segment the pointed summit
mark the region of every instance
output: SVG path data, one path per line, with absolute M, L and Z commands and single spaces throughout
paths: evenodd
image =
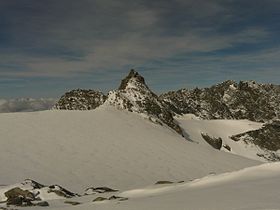
M 182 130 L 175 122 L 172 115 L 161 102 L 156 94 L 152 92 L 146 84 L 144 79 L 139 73 L 132 69 L 126 77 L 122 81 L 118 89 L 113 91 L 109 91 L 108 97 L 105 103 L 116 107 L 119 109 L 124 109 L 132 112 L 139 113 L 147 116 L 150 120 L 159 124 L 165 124 L 167 125 L 182 135 Z
M 145 82 L 144 78 L 136 71 L 133 69 L 131 69 L 128 75 L 122 80 L 120 85 L 118 89 L 121 90 L 125 90 L 129 83 L 130 82 L 133 80 L 136 82 L 142 83 L 142 84 L 146 85 Z
M 139 74 L 138 72 L 133 69 L 131 69 L 128 75 L 122 80 L 120 85 L 118 89 L 119 90 L 134 89 L 143 90 L 151 92 L 147 85 L 146 85 L 144 77 Z

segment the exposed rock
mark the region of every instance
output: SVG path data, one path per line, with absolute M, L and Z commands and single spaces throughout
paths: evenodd
M 94 199 L 93 202 L 98 202 L 106 200 L 109 200 L 106 198 L 102 197 L 98 197 Z
M 52 185 L 47 188 L 49 188 L 48 192 L 50 193 L 52 192 L 58 195 L 59 196 L 69 198 L 71 198 L 75 196 L 78 196 L 78 194 L 70 192 L 71 191 L 67 190 L 64 188 L 58 185 Z
M 137 71 L 131 70 L 127 77 L 123 79 L 120 86 L 118 90 L 110 91 L 107 99 L 105 103 L 116 107 L 120 109 L 124 109 L 133 112 L 146 114 L 149 119 L 154 122 L 160 124 L 166 124 L 180 134 L 183 133 L 181 129 L 178 124 L 174 121 L 172 113 L 168 109 L 159 99 L 157 95 L 152 92 L 146 84 L 144 79 Z
M 115 200 L 124 201 L 129 199 L 125 197 L 116 196 L 115 195 L 111 196 L 108 200 Z
M 66 93 L 61 97 L 59 101 L 55 104 L 54 109 L 75 110 L 91 110 L 96 108 L 104 103 L 106 99 L 106 97 L 102 92 L 93 90 L 89 90 L 77 89 Z
M 18 187 L 11 189 L 4 193 L 4 194 L 7 198 L 7 205 L 24 206 L 31 206 L 34 204 L 31 202 L 35 200 L 35 197 L 33 193 L 27 190 L 23 190 Z
M 46 186 L 35 181 L 30 179 L 27 179 L 23 182 L 21 183 L 24 185 L 29 185 L 33 187 L 33 189 L 41 189 L 45 187 L 46 187 Z
M 254 121 L 262 122 L 274 119 L 279 119 L 280 115 L 280 86 L 269 84 L 259 84 L 253 81 L 242 81 L 238 83 L 230 80 L 217 85 L 215 85 L 209 88 L 201 88 L 203 89 L 196 88 L 192 90 L 183 89 L 176 91 L 172 91 L 161 95 L 160 98 L 169 108 L 175 114 L 184 114 L 191 113 L 203 119 L 248 119 Z
M 85 192 L 85 195 L 88 195 L 98 193 L 106 193 L 113 192 L 117 192 L 118 190 L 113 189 L 106 187 L 99 187 L 95 188 L 93 187 L 89 187 L 91 188 L 87 188 Z
M 207 134 L 201 133 L 201 135 L 205 141 L 209 144 L 214 148 L 220 150 L 222 146 L 222 140 L 219 136 L 219 138 L 212 137 Z
M 129 85 L 131 79 L 135 79 L 136 80 L 140 83 L 146 86 L 146 88 L 148 88 L 145 82 L 144 76 L 143 78 L 138 72 L 137 72 L 133 69 L 131 69 L 127 77 L 126 77 L 122 80 L 120 85 L 118 89 L 121 90 L 125 90 Z
M 119 201 L 125 201 L 129 199 L 124 197 L 122 198 L 120 198 Z
M 45 200 L 57 198 L 57 199 L 62 198 L 71 198 L 75 196 L 78 196 L 78 194 L 73 193 L 60 186 L 56 185 L 46 186 L 35 181 L 30 179 L 26 179 L 26 180 L 22 182 L 15 185 L 10 186 L 5 186 L 5 187 L 7 191 L 1 193 L 0 197 L 3 198 L 3 202 L 7 203 L 7 205 L 23 206 L 46 205 Z
M 167 181 L 158 181 L 154 184 L 158 185 L 161 184 L 173 184 L 175 182 Z
M 119 199 L 124 197 L 121 197 L 113 195 L 114 196 L 109 197 L 109 200 L 114 200 Z
M 231 151 L 231 147 L 230 146 L 226 144 L 227 145 L 223 145 L 223 147 L 229 151 Z

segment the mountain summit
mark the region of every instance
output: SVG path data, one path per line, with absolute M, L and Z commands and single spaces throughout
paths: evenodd
M 152 92 L 145 82 L 145 78 L 136 71 L 133 68 L 122 81 L 118 89 L 110 91 L 106 96 L 99 91 L 91 90 L 83 90 L 79 89 L 71 91 L 62 96 L 55 106 L 56 109 L 60 109 L 83 110 L 94 109 L 103 104 L 113 106 L 119 109 L 126 110 L 140 114 L 152 121 L 159 124 L 165 124 L 182 135 L 182 130 L 172 117 L 177 114 L 194 114 L 203 119 L 247 119 L 258 122 L 266 122 L 272 120 L 279 119 L 280 115 L 280 86 L 269 84 L 259 84 L 254 81 L 243 81 L 237 82 L 230 80 L 224 82 L 207 88 L 196 88 L 192 90 L 183 89 L 166 93 L 159 96 Z
M 143 78 L 138 72 L 137 72 L 133 69 L 131 69 L 128 75 L 122 80 L 120 85 L 118 89 L 119 90 L 126 90 L 124 89 L 129 88 L 132 83 L 142 84 L 142 86 L 143 86 L 147 89 L 149 89 L 145 82 L 144 76 Z
M 136 71 L 132 69 L 126 77 L 122 80 L 120 85 L 118 89 L 109 92 L 107 96 L 99 91 L 91 90 L 83 90 L 79 89 L 68 92 L 63 95 L 54 107 L 56 109 L 79 110 L 89 110 L 94 109 L 103 104 L 113 106 L 119 109 L 127 110 L 131 112 L 139 113 L 145 116 L 150 120 L 156 123 L 161 124 L 165 124 L 180 134 L 182 134 L 182 130 L 176 123 L 173 118 L 172 113 L 168 109 L 162 102 L 155 93 L 152 92 L 146 84 L 144 78 Z
M 175 122 L 173 118 L 172 114 L 167 108 L 161 101 L 156 94 L 152 92 L 146 84 L 144 79 L 139 73 L 132 69 L 126 77 L 122 81 L 118 89 L 109 92 L 108 97 L 105 103 L 106 104 L 114 106 L 120 109 L 124 109 L 132 112 L 139 113 L 146 115 L 151 121 L 161 124 L 166 124 L 177 132 L 182 134 L 182 130 Z

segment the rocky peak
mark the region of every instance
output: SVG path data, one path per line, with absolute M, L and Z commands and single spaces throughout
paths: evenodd
M 110 91 L 107 99 L 105 103 L 109 105 L 117 107 L 118 109 L 122 109 L 137 113 L 145 114 L 151 121 L 161 124 L 165 124 L 175 130 L 182 135 L 182 130 L 175 122 L 173 118 L 172 114 L 159 99 L 157 95 L 152 92 L 146 84 L 144 79 L 139 73 L 132 69 L 127 76 L 122 80 L 120 87 L 116 90 Z
M 130 88 L 131 86 L 131 84 L 135 84 L 135 83 L 144 85 L 145 86 L 147 87 L 145 88 L 149 88 L 147 86 L 145 83 L 145 81 L 144 77 L 143 77 L 137 72 L 133 69 L 131 69 L 128 75 L 122 80 L 120 85 L 118 89 L 119 90 L 125 90 L 126 88 Z

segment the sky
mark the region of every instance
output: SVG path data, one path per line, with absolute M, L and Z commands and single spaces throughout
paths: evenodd
M 105 92 L 118 87 L 121 79 L 133 68 L 145 77 L 147 84 L 157 93 L 183 88 L 204 87 L 229 79 L 236 80 L 255 80 L 259 82 L 280 84 L 280 0 L 134 0 L 23 0 L 0 0 L 0 98 L 20 98 L 24 97 L 43 98 L 58 98 L 66 91 L 76 88 L 97 89 Z

